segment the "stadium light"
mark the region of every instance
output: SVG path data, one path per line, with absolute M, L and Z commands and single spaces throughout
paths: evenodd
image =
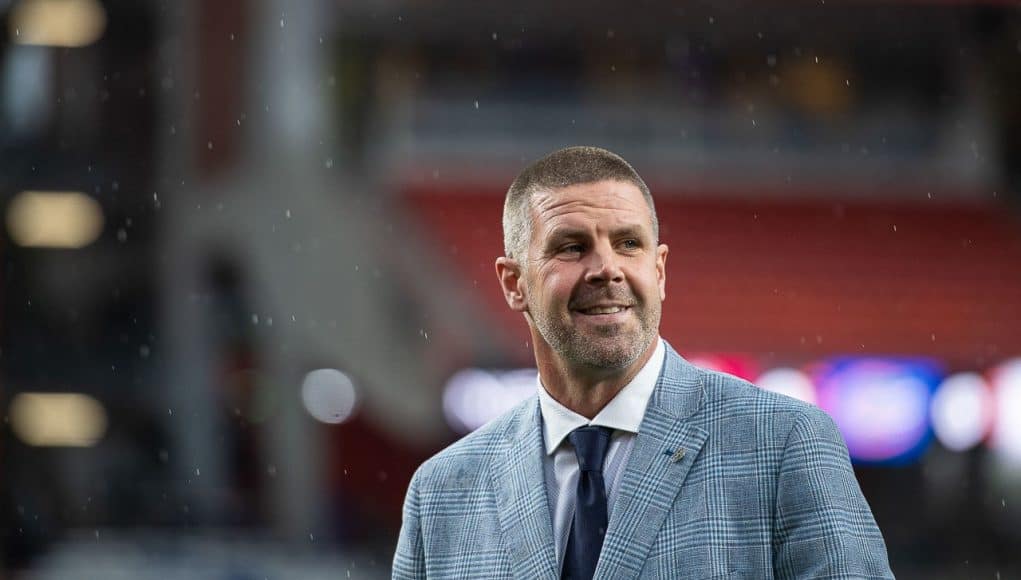
M 999 365 L 991 374 L 991 382 L 995 393 L 996 409 L 996 419 L 990 444 L 995 453 L 1006 462 L 1015 465 L 1021 465 L 1021 358 L 1016 358 Z
M 98 442 L 106 432 L 107 418 L 104 408 L 95 398 L 79 393 L 19 393 L 11 402 L 9 415 L 12 429 L 19 439 L 29 445 L 40 446 L 89 447 Z
M 993 401 L 988 385 L 981 375 L 974 373 L 958 373 L 946 378 L 937 389 L 932 400 L 931 416 L 934 433 L 943 446 L 954 451 L 965 451 L 977 445 L 988 434 L 993 418 Z
M 820 406 L 833 417 L 846 440 L 851 457 L 861 462 L 881 464 L 903 464 L 916 459 L 925 449 L 930 441 L 929 408 L 931 393 L 938 379 L 938 372 L 930 362 L 902 359 L 865 358 L 848 358 L 834 361 L 822 366 L 816 378 Z
M 8 23 L 10 40 L 18 44 L 73 48 L 86 46 L 95 42 L 102 36 L 106 25 L 106 14 L 101 3 L 96 0 L 21 0 L 11 10 Z
M 325 368 L 310 371 L 304 379 L 301 390 L 303 404 L 307 412 L 318 421 L 329 424 L 338 424 L 344 422 L 353 415 L 357 400 L 356 391 L 352 381 L 347 375 L 336 369 Z
M 64 248 L 81 248 L 95 241 L 101 233 L 104 221 L 101 207 L 97 201 L 83 193 L 71 192 L 24 191 L 15 196 L 8 207 L 6 218 L 9 235 L 19 245 L 29 247 Z

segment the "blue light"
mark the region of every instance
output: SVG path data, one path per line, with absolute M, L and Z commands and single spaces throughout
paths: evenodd
M 889 465 L 901 465 L 913 462 L 925 451 L 932 438 L 929 414 L 930 400 L 942 374 L 938 364 L 928 359 L 906 358 L 844 358 L 829 361 L 818 368 L 815 375 L 820 406 L 831 415 L 845 438 L 852 459 L 859 463 Z

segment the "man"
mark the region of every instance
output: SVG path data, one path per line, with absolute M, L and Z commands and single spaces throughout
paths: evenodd
M 539 373 L 537 395 L 438 454 L 420 467 L 409 486 L 393 571 L 394 578 L 826 578 L 892 578 L 882 537 L 853 474 L 844 442 L 827 414 L 810 405 L 759 389 L 737 378 L 691 366 L 657 335 L 665 295 L 667 246 L 658 242 L 658 225 L 649 188 L 627 162 L 609 151 L 591 147 L 572 147 L 555 152 L 526 168 L 509 188 L 504 209 L 505 256 L 496 260 L 496 272 L 509 307 L 523 314 L 530 331 Z

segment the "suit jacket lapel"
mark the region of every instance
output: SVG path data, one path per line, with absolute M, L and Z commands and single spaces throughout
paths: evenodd
M 516 417 L 505 433 L 507 450 L 499 455 L 492 477 L 500 522 L 510 555 L 513 575 L 518 578 L 543 578 L 556 579 L 558 575 L 551 516 L 548 502 L 543 463 L 544 451 L 538 397 L 531 399 L 532 404 L 520 406 Z
M 664 367 L 643 419 L 622 480 L 616 504 L 613 508 L 595 577 L 621 579 L 637 577 L 640 572 L 650 549 L 695 459 L 706 440 L 708 432 L 686 420 L 701 407 L 704 388 L 700 373 L 668 346 Z

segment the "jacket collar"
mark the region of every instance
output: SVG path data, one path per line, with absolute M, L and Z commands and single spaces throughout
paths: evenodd
M 490 478 L 495 492 L 498 515 L 511 561 L 512 575 L 516 578 L 530 578 L 556 580 L 559 575 L 543 465 L 544 450 L 538 399 L 534 395 L 514 410 L 504 434 L 503 449 L 499 452 Z
M 702 371 L 687 362 L 668 345 L 664 368 L 646 412 L 625 471 L 622 477 L 617 501 L 612 514 L 594 578 L 632 579 L 638 576 L 649 552 L 696 458 L 709 435 L 694 417 L 704 404 L 705 388 Z
M 632 452 L 621 481 L 617 503 L 612 513 L 595 578 L 634 578 L 639 574 L 649 550 L 708 434 L 690 418 L 702 407 L 705 389 L 701 371 L 686 361 L 666 343 L 665 361 L 643 419 Z M 491 476 L 500 523 L 510 553 L 513 577 L 557 579 L 559 575 L 543 466 L 544 445 L 538 397 L 532 397 L 512 411 Z

